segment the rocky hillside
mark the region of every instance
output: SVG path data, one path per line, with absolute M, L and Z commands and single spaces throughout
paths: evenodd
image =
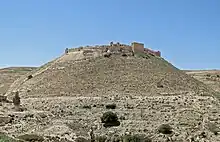
M 199 70 L 197 71 L 186 71 L 187 74 L 202 82 L 214 90 L 218 92 L 220 92 L 220 71 L 218 70 Z
M 97 48 L 89 49 L 90 48 L 79 51 L 70 52 L 66 55 L 64 55 L 48 64 L 40 68 L 36 71 L 32 73 L 33 78 L 28 81 L 27 77 L 19 80 L 10 88 L 9 93 L 15 91 L 20 91 L 23 98 L 31 96 L 37 97 L 48 96 L 103 96 L 115 94 L 121 95 L 132 94 L 143 96 L 150 96 L 162 93 L 185 92 L 194 92 L 199 95 L 206 95 L 210 94 L 210 89 L 208 88 L 202 83 L 191 77 L 190 77 L 170 64 L 162 58 L 149 55 L 144 55 L 136 54 L 136 56 L 130 56 L 129 51 L 127 56 L 122 56 L 123 53 L 113 54 L 109 57 L 104 57 L 104 48 Z
M 34 67 L 12 67 L 10 68 L 6 68 L 0 69 L 0 94 L 2 94 L 6 93 L 6 92 L 10 86 L 15 80 L 19 78 L 23 75 L 24 75 L 29 72 L 35 69 Z
M 133 54 L 126 46 L 122 51 L 120 47 L 113 47 L 106 46 L 102 47 L 90 47 L 74 49 L 70 52 L 45 65 L 30 73 L 31 77 L 25 76 L 15 81 L 11 86 L 7 93 L 9 99 L 14 96 L 14 92 L 18 91 L 21 98 L 21 104 L 24 111 L 20 112 L 15 111 L 12 104 L 4 103 L 0 107 L 0 111 L 4 120 L 12 120 L 1 124 L 0 130 L 12 137 L 21 138 L 25 134 L 30 137 L 35 136 L 33 139 L 39 139 L 43 141 L 81 141 L 85 142 L 95 138 L 97 142 L 102 142 L 100 138 L 107 139 L 112 142 L 116 141 L 119 137 L 123 136 L 124 141 L 129 142 L 130 135 L 144 135 L 145 141 L 162 142 L 173 141 L 177 142 L 188 141 L 205 141 L 215 142 L 220 141 L 220 135 L 218 135 L 220 123 L 219 114 L 219 100 L 214 96 L 215 92 L 201 82 L 191 77 L 173 66 L 165 60 L 159 57 L 148 54 L 137 53 Z

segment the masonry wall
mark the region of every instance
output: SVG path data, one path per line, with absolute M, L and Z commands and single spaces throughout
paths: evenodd
M 156 51 L 145 48 L 145 50 L 144 48 L 145 52 L 155 55 L 161 57 L 161 52 L 160 51 Z
M 134 42 L 131 44 L 133 52 L 144 52 L 144 44 L 135 42 Z

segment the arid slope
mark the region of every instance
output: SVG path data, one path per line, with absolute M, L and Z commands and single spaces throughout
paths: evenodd
M 220 92 L 220 71 L 218 70 L 201 70 L 195 71 L 197 70 L 194 70 L 190 71 L 186 71 L 187 74 L 202 82 L 214 90 L 218 92 Z
M 14 81 L 23 75 L 24 75 L 29 72 L 35 69 L 34 67 L 11 67 L 9 68 L 4 68 L 0 69 L 0 94 L 2 94 L 6 93 L 7 90 Z
M 7 93 L 8 97 L 13 97 L 13 92 L 19 91 L 21 97 L 22 107 L 28 110 L 21 112 L 14 112 L 12 104 L 3 104 L 0 110 L 5 117 L 13 117 L 13 121 L 7 123 L 0 128 L 0 130 L 11 136 L 16 137 L 26 133 L 39 135 L 50 141 L 57 138 L 71 141 L 75 141 L 77 137 L 82 137 L 89 139 L 90 128 L 93 127 L 93 132 L 96 137 L 104 135 L 112 138 L 117 135 L 134 134 L 143 134 L 150 138 L 153 142 L 158 142 L 173 141 L 177 142 L 188 141 L 206 141 L 215 142 L 220 141 L 220 137 L 216 134 L 219 130 L 220 120 L 219 100 L 213 97 L 214 91 L 199 81 L 179 70 L 161 58 L 150 55 L 135 54 L 135 57 L 126 52 L 125 56 L 124 51 L 116 52 L 112 52 L 112 56 L 106 56 L 106 49 L 93 47 L 77 50 L 64 55 L 32 72 L 33 78 L 22 77 L 14 82 Z M 100 118 L 104 112 L 110 111 L 106 107 L 107 104 L 115 104 L 117 108 L 110 110 L 117 114 L 121 124 L 117 127 L 104 128 Z M 158 127 L 162 124 L 169 124 L 173 129 L 172 135 L 164 135 L 158 132 Z

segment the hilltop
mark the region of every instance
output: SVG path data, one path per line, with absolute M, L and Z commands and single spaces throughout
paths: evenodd
M 120 135 L 133 134 L 143 134 L 153 141 L 163 142 L 168 140 L 173 141 L 197 140 L 220 141 L 220 137 L 217 135 L 218 129 L 220 123 L 218 119 L 219 111 L 219 101 L 215 96 L 216 92 L 201 82 L 186 74 L 185 72 L 178 69 L 161 57 L 161 53 L 147 49 L 143 49 L 143 44 L 124 45 L 111 43 L 111 45 L 82 47 L 71 49 L 66 49 L 64 54 L 56 59 L 38 68 L 16 80 L 7 91 L 7 95 L 10 100 L 14 96 L 14 92 L 18 91 L 21 97 L 22 107 L 27 110 L 23 112 L 14 112 L 10 104 L 3 104 L 4 108 L 4 116 L 14 116 L 13 124 L 5 124 L 0 130 L 7 133 L 11 136 L 17 137 L 25 133 L 39 135 L 50 141 L 54 138 L 63 139 L 70 141 L 74 141 L 78 138 L 90 139 L 91 129 L 95 137 L 103 136 L 116 137 Z M 117 114 L 121 125 L 108 128 L 103 127 L 101 116 L 109 110 Z M 158 132 L 158 128 L 163 124 L 167 124 L 174 129 L 171 135 L 165 135 Z M 111 106 L 111 110 L 106 106 Z

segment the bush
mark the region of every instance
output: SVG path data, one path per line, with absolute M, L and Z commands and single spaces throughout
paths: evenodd
M 105 53 L 104 56 L 105 57 L 109 58 L 111 55 L 111 53 Z
M 93 108 L 89 105 L 84 105 L 83 108 L 86 109 L 90 109 Z
M 96 136 L 95 140 L 96 138 L 96 142 L 106 142 L 107 138 L 106 136 Z
M 14 98 L 13 99 L 13 104 L 16 106 L 20 106 L 20 100 L 19 93 L 18 90 L 15 94 Z
M 0 102 L 7 102 L 7 96 L 1 95 L 0 96 Z
M 164 87 L 162 83 L 160 82 L 157 83 L 157 88 L 163 88 Z
M 115 109 L 116 108 L 116 104 L 108 104 L 107 106 L 106 104 L 106 109 Z
M 28 78 L 28 80 L 34 78 L 32 77 L 34 76 L 30 75 L 26 78 Z
M 31 141 L 30 142 L 32 141 L 43 142 L 44 140 L 45 139 L 41 136 L 33 134 L 25 134 L 18 137 L 19 140 L 27 141 Z
M 172 127 L 170 125 L 166 124 L 163 124 L 159 126 L 158 131 L 163 134 L 171 134 L 172 132 Z
M 116 114 L 110 111 L 109 112 L 105 112 L 101 118 L 102 123 L 104 123 L 104 127 L 108 127 L 119 126 L 120 125 L 120 121 L 119 123 L 118 118 Z
M 123 53 L 122 55 L 123 57 L 127 57 L 127 54 Z

